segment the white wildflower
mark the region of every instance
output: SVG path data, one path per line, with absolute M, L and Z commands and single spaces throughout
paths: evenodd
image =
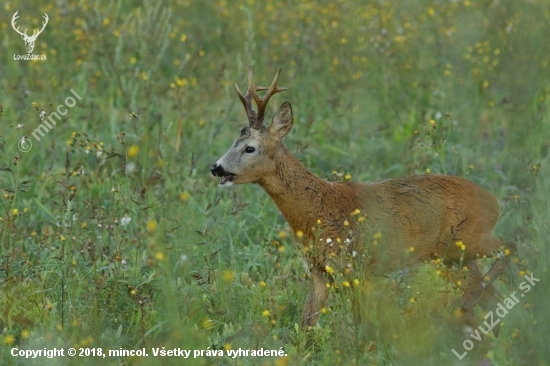
M 120 221 L 120 223 L 122 226 L 126 226 L 127 225 L 131 222 L 131 218 L 126 214 Z
M 126 172 L 127 174 L 131 174 L 135 172 L 136 168 L 136 164 L 134 162 L 130 162 L 126 164 Z

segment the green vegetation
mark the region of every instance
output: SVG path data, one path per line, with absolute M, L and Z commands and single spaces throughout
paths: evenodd
M 324 0 L 295 2 L 283 0 L 142 2 L 138 1 L 39 1 L 25 6 L 10 0 L 2 4 L 0 62 L 0 364 L 279 365 L 547 365 L 550 359 L 547 336 L 550 332 L 549 253 L 550 221 L 548 160 L 550 121 L 550 2 L 546 0 L 372 1 L 368 3 Z M 318 325 L 307 333 L 297 327 L 309 284 L 290 230 L 269 197 L 256 185 L 221 191 L 207 169 L 228 149 L 247 119 L 232 85 L 246 86 L 247 66 L 252 65 L 258 85 L 268 84 L 281 67 L 280 85 L 289 89 L 271 100 L 269 115 L 288 99 L 293 105 L 296 122 L 285 144 L 316 174 L 328 178 L 335 175 L 363 181 L 434 172 L 463 176 L 489 189 L 502 201 L 503 213 L 496 234 L 518 244 L 517 262 L 497 285 L 506 296 L 518 289 L 523 274 L 532 272 L 540 281 L 504 319 L 499 338 L 484 336 L 461 362 L 450 351 L 462 352 L 465 339 L 455 305 L 461 295 L 435 264 L 385 277 L 357 278 L 357 284 L 335 290 Z M 135 349 L 159 347 L 199 350 L 284 349 L 288 357 L 201 357 L 193 359 L 151 357 L 70 357 L 27 360 L 10 356 L 13 349 L 69 348 Z M 22 39 L 11 27 L 11 18 L 18 9 L 20 29 L 39 29 L 45 12 L 50 22 L 37 39 L 34 54 L 47 54 L 47 61 L 15 61 L 13 55 L 26 54 Z M 38 142 L 31 134 L 41 122 L 40 113 L 52 114 L 71 95 L 71 88 L 82 97 Z M 364 318 L 356 320 L 351 309 L 352 298 L 359 298 Z M 29 152 L 20 152 L 17 144 L 25 135 L 33 145 Z

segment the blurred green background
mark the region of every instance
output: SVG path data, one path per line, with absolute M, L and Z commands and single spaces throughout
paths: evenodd
M 548 244 L 550 218 L 548 162 L 550 115 L 550 1 L 542 0 L 304 1 L 58 1 L 4 1 L 0 13 L 0 254 L 0 359 L 2 364 L 56 364 L 389 365 L 547 365 L 550 359 Z M 503 215 L 495 233 L 519 246 L 515 263 L 498 285 L 506 296 L 516 290 L 526 272 L 541 280 L 504 319 L 500 337 L 484 336 L 461 362 L 450 351 L 463 352 L 464 335 L 452 305 L 461 293 L 442 279 L 432 264 L 416 269 L 412 275 L 392 274 L 377 278 L 361 278 L 362 287 L 334 292 L 317 326 L 309 334 L 297 328 L 308 283 L 292 233 L 268 195 L 253 185 L 221 191 L 207 169 L 227 150 L 247 121 L 232 84 L 246 88 L 247 66 L 253 67 L 256 83 L 265 86 L 281 68 L 279 85 L 289 90 L 272 98 L 268 114 L 272 114 L 286 99 L 293 104 L 294 129 L 284 142 L 310 170 L 323 177 L 368 181 L 429 172 L 463 176 L 493 192 L 502 201 Z M 21 349 L 68 348 L 136 349 L 158 347 L 190 349 L 285 349 L 286 357 L 113 358 L 85 357 L 26 360 L 9 355 L 13 346 Z M 14 55 L 26 55 L 24 42 L 10 24 L 16 10 L 20 30 L 41 29 L 44 12 L 50 21 L 38 37 L 33 53 L 48 56 L 46 61 L 14 61 Z M 72 94 L 71 89 L 83 97 L 38 141 L 30 134 Z M 350 291 L 361 297 L 366 318 L 358 322 L 351 316 Z M 17 145 L 26 136 L 33 145 L 29 152 L 21 152 Z

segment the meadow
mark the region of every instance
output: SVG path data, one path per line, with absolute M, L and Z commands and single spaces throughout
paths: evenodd
M 305 1 L 273 0 L 217 1 L 7 1 L 2 3 L 0 25 L 0 365 L 14 365 L 548 365 L 550 324 L 549 222 L 550 72 L 550 0 L 533 0 Z M 268 119 L 286 99 L 293 103 L 294 127 L 284 144 L 314 173 L 330 180 L 372 181 L 412 174 L 440 173 L 464 177 L 496 194 L 503 206 L 496 234 L 518 246 L 508 273 L 496 282 L 507 297 L 531 274 L 540 280 L 502 320 L 501 335 L 484 334 L 461 361 L 451 351 L 462 353 L 465 338 L 456 304 L 460 297 L 460 286 L 443 280 L 449 271 L 436 262 L 383 276 L 360 276 L 335 288 L 317 326 L 307 332 L 298 326 L 309 283 L 290 229 L 270 198 L 258 186 L 246 185 L 222 191 L 208 169 L 229 147 L 248 121 L 232 83 L 246 89 L 248 65 L 253 68 L 256 84 L 267 85 L 280 68 L 279 86 L 289 89 L 271 98 Z M 68 357 L 27 359 L 11 355 L 13 347 L 20 349 L 161 349 L 208 350 L 225 356 L 150 357 Z M 19 30 L 41 29 L 45 12 L 50 20 L 37 39 L 33 53 L 48 56 L 44 61 L 15 60 L 13 55 L 26 55 L 25 44 L 10 24 L 17 10 Z M 227 350 L 285 350 L 282 357 L 228 357 Z M 68 111 L 38 139 L 31 134 L 62 106 Z M 364 317 L 357 320 L 351 310 L 351 298 L 359 299 Z M 71 89 L 81 97 L 71 108 Z

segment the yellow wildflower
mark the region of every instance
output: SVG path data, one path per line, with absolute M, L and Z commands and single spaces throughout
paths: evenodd
M 188 201 L 190 197 L 190 193 L 187 191 L 183 191 L 180 195 L 180 199 L 184 202 L 187 202 Z
M 147 230 L 149 233 L 153 233 L 157 228 L 157 224 L 156 220 L 152 219 L 148 221 L 147 226 Z
M 233 281 L 234 277 L 234 272 L 231 270 L 225 270 L 222 275 L 222 277 L 225 282 L 229 282 Z
M 9 346 L 13 345 L 15 341 L 15 337 L 13 335 L 9 334 L 4 337 L 3 342 L 4 344 Z
M 134 144 L 129 147 L 127 151 L 127 154 L 130 159 L 132 159 L 136 157 L 139 151 L 139 146 Z

